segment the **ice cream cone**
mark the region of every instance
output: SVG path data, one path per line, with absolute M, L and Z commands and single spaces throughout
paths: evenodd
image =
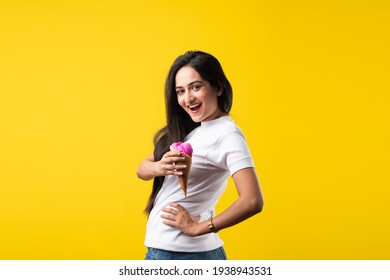
M 187 194 L 188 182 L 190 168 L 192 163 L 192 158 L 186 154 L 184 153 L 182 153 L 182 154 L 185 159 L 186 160 L 182 163 L 179 164 L 184 164 L 186 165 L 186 169 L 182 170 L 183 175 L 178 176 L 179 178 L 180 184 L 186 198 Z
M 178 176 L 181 187 L 184 193 L 185 198 L 187 196 L 187 192 L 189 175 L 192 162 L 192 155 L 193 151 L 191 146 L 189 143 L 175 142 L 170 146 L 170 150 L 173 151 L 175 150 L 181 152 L 180 156 L 184 158 L 184 161 L 178 162 L 178 164 L 182 165 L 186 165 L 186 168 L 180 171 L 184 174 Z

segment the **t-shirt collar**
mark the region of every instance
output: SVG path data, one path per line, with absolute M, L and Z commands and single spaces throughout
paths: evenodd
M 225 116 L 222 116 L 212 120 L 206 121 L 201 122 L 201 126 L 204 127 L 208 127 L 214 125 L 214 124 L 219 122 L 225 119 L 229 119 L 231 118 L 227 115 L 223 115 Z

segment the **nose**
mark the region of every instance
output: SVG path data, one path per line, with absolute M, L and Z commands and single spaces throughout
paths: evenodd
M 194 100 L 194 98 L 191 92 L 192 91 L 187 90 L 185 94 L 185 99 L 184 99 L 186 104 L 189 104 L 193 102 Z

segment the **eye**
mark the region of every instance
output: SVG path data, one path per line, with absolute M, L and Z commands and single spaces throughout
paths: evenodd
M 201 86 L 199 85 L 193 85 L 192 88 L 192 90 L 196 91 L 200 90 Z
M 183 89 L 177 89 L 176 92 L 179 96 L 181 94 L 185 92 L 184 91 Z

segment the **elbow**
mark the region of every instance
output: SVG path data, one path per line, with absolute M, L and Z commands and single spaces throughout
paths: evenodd
M 142 176 L 140 172 L 139 167 L 136 172 L 137 177 L 140 179 L 142 179 Z
M 154 178 L 153 176 L 148 176 L 148 175 L 143 173 L 139 168 L 136 172 L 137 177 L 142 180 L 146 181 L 150 180 Z
M 145 181 L 151 180 L 145 176 L 144 176 L 141 174 L 137 172 L 137 177 L 142 180 Z
M 147 180 L 145 175 L 143 174 L 139 168 L 138 168 L 136 172 L 137 177 L 142 180 Z
M 258 213 L 262 212 L 264 204 L 263 198 L 261 197 L 252 199 L 251 200 L 249 204 L 250 211 L 252 215 L 258 214 Z

